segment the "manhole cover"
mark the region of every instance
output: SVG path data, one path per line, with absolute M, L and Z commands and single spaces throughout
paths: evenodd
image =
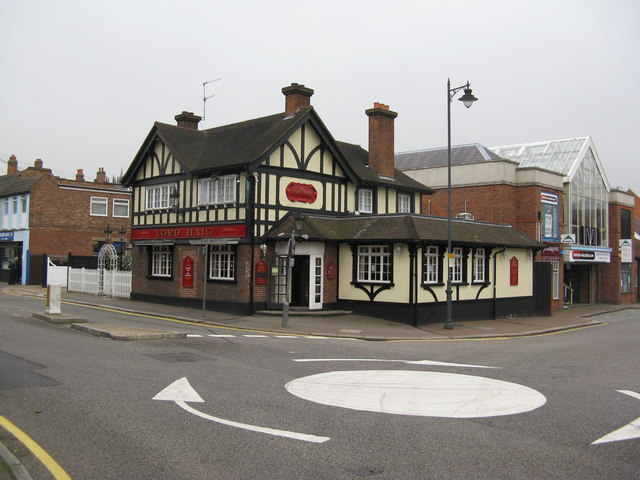
M 192 353 L 184 352 L 180 352 L 178 353 L 147 354 L 145 356 L 164 362 L 174 363 L 179 362 L 197 362 L 201 361 L 214 360 L 211 358 L 200 355 Z

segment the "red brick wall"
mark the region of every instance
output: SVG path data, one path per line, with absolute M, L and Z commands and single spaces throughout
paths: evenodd
M 324 268 L 323 303 L 333 304 L 337 303 L 338 297 L 338 244 L 334 243 L 325 243 L 324 264 Z M 327 269 L 330 264 L 334 266 L 335 275 L 333 280 L 328 279 L 327 274 Z
M 130 218 L 113 218 L 113 198 L 131 199 L 131 195 L 105 191 L 95 192 L 63 189 L 59 189 L 59 180 L 49 174 L 45 174 L 43 178 L 33 186 L 31 192 L 29 217 L 30 227 L 30 250 L 32 254 L 66 255 L 70 252 L 75 255 L 86 256 L 93 254 L 93 240 L 104 240 L 104 229 L 108 223 L 112 230 L 112 241 L 119 241 L 118 228 L 126 227 L 125 242 L 130 243 Z M 106 197 L 108 202 L 108 216 L 90 216 L 90 200 L 91 196 Z M 68 184 L 87 187 L 96 186 L 91 182 L 64 181 Z M 110 188 L 106 184 L 100 186 Z

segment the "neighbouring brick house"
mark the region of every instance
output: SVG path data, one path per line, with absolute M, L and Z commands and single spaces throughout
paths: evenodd
M 111 240 L 121 248 L 128 245 L 130 236 L 130 191 L 117 184 L 108 183 L 104 169 L 100 168 L 94 181 L 85 181 L 83 169 L 78 169 L 75 180 L 55 177 L 50 169 L 44 168 L 42 160 L 36 160 L 33 166 L 19 171 L 16 157 L 12 155 L 8 163 L 7 174 L 0 177 L 0 256 L 2 260 L 0 271 L 0 281 L 8 281 L 8 261 L 16 256 L 20 258 L 22 267 L 21 284 L 41 284 L 44 280 L 44 255 L 64 262 L 70 253 L 75 256 L 91 256 L 97 254 L 99 247 L 107 241 L 105 231 L 108 227 L 112 231 Z M 124 232 L 124 241 L 120 243 L 120 231 Z
M 203 304 L 211 308 L 245 314 L 267 308 L 282 309 L 289 293 L 290 305 L 311 310 L 342 308 L 413 324 L 443 321 L 445 310 L 445 282 L 448 266 L 452 270 L 454 312 L 467 318 L 487 318 L 530 314 L 533 310 L 532 276 L 533 256 L 542 245 L 511 226 L 456 220 L 452 224 L 453 253 L 446 258 L 447 219 L 419 215 L 421 196 L 431 194 L 431 189 L 394 168 L 394 120 L 397 114 L 380 102 L 365 111 L 369 121 L 369 149 L 335 140 L 310 102 L 314 90 L 295 83 L 282 89 L 285 110 L 269 116 L 199 131 L 201 117 L 185 111 L 175 117 L 177 125 L 155 122 L 122 180 L 133 189 L 132 212 L 133 276 L 131 298 L 156 302 L 197 306 Z M 295 261 L 287 283 L 287 268 L 293 232 L 305 239 L 295 243 Z
M 570 139 L 487 148 L 478 144 L 453 146 L 451 151 L 452 187 L 452 215 L 463 218 L 509 224 L 544 244 L 546 248 L 536 255 L 536 285 L 549 294 L 549 307 L 554 311 L 569 303 L 627 303 L 637 301 L 637 284 L 628 280 L 637 276 L 637 262 L 622 261 L 618 253 L 620 239 L 631 238 L 633 195 L 610 188 L 601 162 L 590 136 Z M 396 168 L 418 181 L 428 182 L 435 194 L 422 199 L 422 213 L 447 215 L 447 147 L 395 154 Z

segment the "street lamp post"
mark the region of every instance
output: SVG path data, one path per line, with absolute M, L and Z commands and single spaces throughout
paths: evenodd
M 287 328 L 288 324 L 288 320 L 290 297 L 290 293 L 292 269 L 292 265 L 295 249 L 296 238 L 308 239 L 308 235 L 302 235 L 298 232 L 301 232 L 303 227 L 304 217 L 299 214 L 295 216 L 295 223 L 294 230 L 290 233 L 281 233 L 280 236 L 288 236 L 287 248 L 286 265 L 285 276 L 286 274 L 285 289 L 283 304 L 282 328 Z
M 472 93 L 469 82 L 461 86 L 452 89 L 450 86 L 450 79 L 447 80 L 447 120 L 448 124 L 447 169 L 448 176 L 447 195 L 448 199 L 447 216 L 447 272 L 446 295 L 446 317 L 444 327 L 446 329 L 454 329 L 452 310 L 452 267 L 451 263 L 453 258 L 452 245 L 452 233 L 451 229 L 452 219 L 452 203 L 451 196 L 452 192 L 451 181 L 451 103 L 456 94 L 464 88 L 464 93 L 459 99 L 468 109 L 477 99 Z
M 125 240 L 126 228 L 127 227 L 121 226 L 118 231 L 120 238 L 120 245 L 119 260 L 120 266 L 119 264 L 119 269 L 122 270 L 123 265 L 122 261 L 122 257 L 124 252 L 125 244 L 124 245 Z

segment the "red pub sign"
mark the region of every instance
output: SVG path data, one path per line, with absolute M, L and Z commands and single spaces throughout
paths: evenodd
M 131 237 L 133 241 L 138 240 L 186 239 L 211 238 L 246 237 L 246 224 L 237 224 L 235 225 L 212 225 L 181 227 L 170 227 L 137 229 L 133 229 L 131 233 Z
M 194 265 L 193 259 L 189 256 L 188 256 L 183 259 L 182 272 L 182 283 L 183 287 L 193 287 L 193 283 Z
M 297 201 L 312 204 L 310 203 L 314 203 L 317 197 L 317 191 L 313 185 L 292 182 L 287 185 L 285 192 L 288 199 L 293 202 Z

